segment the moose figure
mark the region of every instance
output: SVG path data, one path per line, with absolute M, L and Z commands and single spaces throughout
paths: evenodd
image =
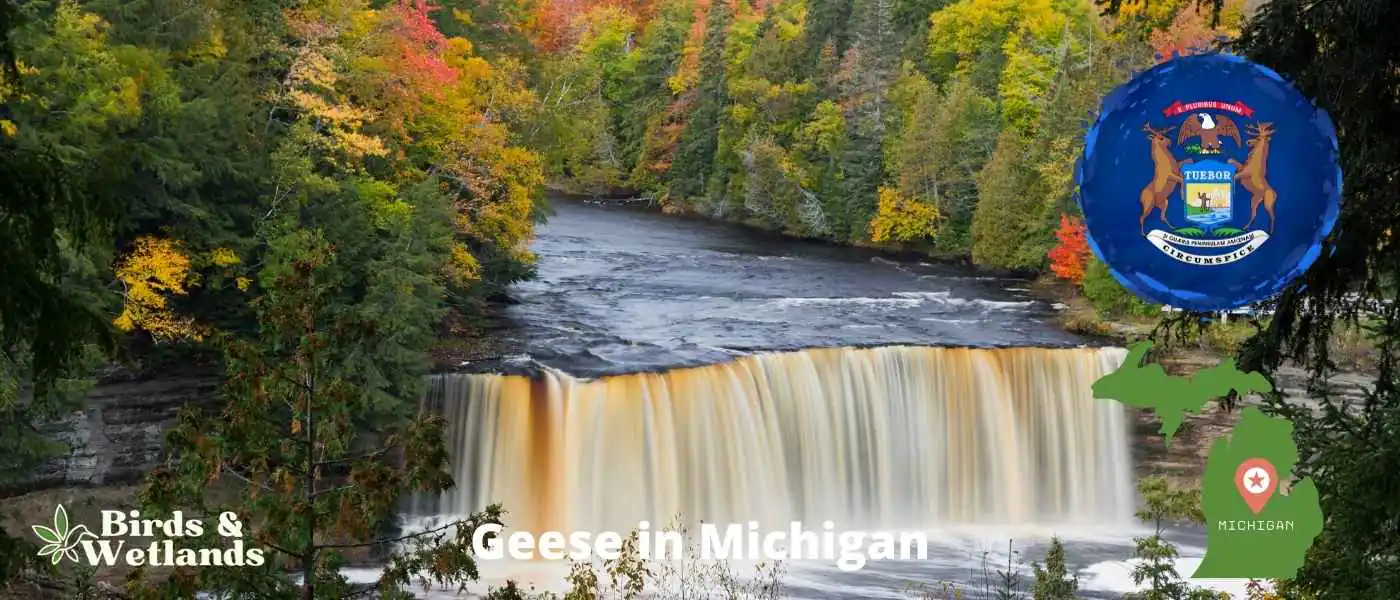
M 1232 158 L 1228 161 L 1237 171 L 1234 177 L 1252 195 L 1250 220 L 1243 229 L 1249 229 L 1255 220 L 1261 203 L 1270 220 L 1268 232 L 1272 235 L 1275 223 L 1275 205 L 1277 193 L 1268 182 L 1266 178 L 1270 140 L 1275 130 L 1272 123 L 1262 122 L 1257 124 L 1246 125 L 1246 133 L 1251 136 L 1245 143 L 1249 149 L 1246 161 L 1242 164 Z
M 1153 129 L 1149 123 L 1144 123 L 1142 130 L 1148 134 L 1151 147 L 1151 157 L 1154 168 L 1153 180 L 1141 191 L 1140 197 L 1141 207 L 1140 228 L 1145 236 L 1145 222 L 1153 210 L 1157 210 L 1161 219 L 1169 228 L 1176 229 L 1167 218 L 1168 200 L 1178 185 L 1184 182 L 1179 166 L 1193 162 L 1189 159 L 1178 162 L 1170 151 L 1172 140 L 1169 134 L 1173 127 L 1165 127 L 1161 129 Z

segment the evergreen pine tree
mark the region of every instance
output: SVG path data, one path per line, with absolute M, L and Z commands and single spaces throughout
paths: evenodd
M 1067 569 L 1064 545 L 1058 537 L 1052 537 L 1051 544 L 1046 556 L 1044 565 L 1033 564 L 1034 580 L 1031 590 L 1032 600 L 1074 600 L 1079 584 L 1078 578 Z
M 662 111 L 670 99 L 670 91 L 667 87 L 667 80 L 673 72 L 679 59 L 692 14 L 689 4 L 684 0 L 667 0 L 659 7 L 657 17 L 646 24 L 636 47 L 635 66 L 630 78 L 623 82 L 622 99 L 619 103 L 626 110 L 618 110 L 618 106 L 612 107 L 618 114 L 617 136 L 621 161 L 629 172 L 636 172 L 643 154 L 648 122 Z
M 692 111 L 671 169 L 671 196 L 683 202 L 701 198 L 706 194 L 709 177 L 713 171 L 715 157 L 718 151 L 718 129 L 727 98 L 726 83 L 726 67 L 724 54 L 729 27 L 733 20 L 733 7 L 729 0 L 715 0 L 710 7 L 705 23 L 706 35 L 700 59 L 700 76 Z
M 854 14 L 854 43 L 846 53 L 840 77 L 843 102 L 848 108 L 847 129 L 850 138 L 841 161 L 842 182 L 841 189 L 844 218 L 837 233 L 856 243 L 867 238 L 867 225 L 875 214 L 879 187 L 885 180 L 884 159 L 887 125 L 895 116 L 889 102 L 889 90 L 897 74 L 898 47 L 893 20 L 893 0 L 856 0 Z
M 1163 536 L 1166 523 L 1183 521 L 1199 524 L 1205 522 L 1200 506 L 1200 493 L 1198 489 L 1183 489 L 1174 487 L 1161 476 L 1142 478 L 1137 486 L 1143 500 L 1143 506 L 1137 513 L 1138 519 L 1155 527 L 1152 534 L 1135 538 L 1134 556 L 1139 562 L 1133 569 L 1131 576 L 1135 585 L 1146 587 L 1141 591 L 1126 595 L 1124 600 L 1216 600 L 1219 596 L 1210 590 L 1191 586 L 1176 570 L 1175 561 L 1178 556 L 1176 547 Z
M 810 0 L 808 4 L 807 15 L 803 32 L 804 46 L 802 65 L 818 65 L 828 45 L 836 57 L 843 56 L 849 46 L 849 25 L 853 12 L 854 0 Z
M 1036 175 L 1025 159 L 1029 149 L 1027 141 L 1010 129 L 1002 131 L 991 159 L 977 176 L 978 200 L 972 222 L 972 257 L 977 264 L 995 268 L 1012 269 L 1032 269 L 1040 267 L 1046 260 L 1044 252 L 1036 253 L 1028 243 L 1034 240 L 1039 228 L 1048 227 L 1044 217 L 1047 208 L 1043 199 L 1035 190 Z
M 385 249 L 384 262 L 374 265 L 360 297 L 353 262 L 319 232 L 300 228 L 281 233 L 261 274 L 263 295 L 255 301 L 260 328 L 256 334 L 221 334 L 228 372 L 227 404 L 217 418 L 187 409 L 167 437 L 174 462 L 151 473 L 141 499 L 149 512 L 213 515 L 235 512 L 246 525 L 244 547 L 267 549 L 263 564 L 197 568 L 139 588 L 138 598 L 192 597 L 198 591 L 264 598 L 339 599 L 355 595 L 341 570 L 348 551 L 378 552 L 388 562 L 377 586 L 381 592 L 400 593 L 424 572 L 439 584 L 458 585 L 477 577 L 471 543 L 475 528 L 500 521 L 500 507 L 398 536 L 383 535 L 406 492 L 439 492 L 452 486 L 442 418 L 417 414 L 416 394 L 423 376 L 395 382 L 359 359 L 365 355 L 383 356 L 391 362 L 406 360 L 428 340 L 443 288 L 425 268 L 442 264 L 411 248 L 437 245 L 419 223 L 399 222 L 396 243 Z M 210 527 L 203 536 L 181 539 L 182 548 L 224 548 L 228 542 Z M 210 494 L 211 482 L 229 482 L 233 497 Z M 285 574 L 290 569 L 301 575 L 299 584 Z M 385 346 L 406 345 L 385 355 Z

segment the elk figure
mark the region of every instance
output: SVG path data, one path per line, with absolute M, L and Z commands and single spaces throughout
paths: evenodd
M 1170 222 L 1167 215 L 1168 201 L 1177 186 L 1184 182 L 1179 165 L 1191 163 L 1191 159 L 1178 162 L 1169 150 L 1173 140 L 1167 135 L 1174 127 L 1165 127 L 1159 130 L 1151 128 L 1150 123 L 1144 123 L 1142 130 L 1148 134 L 1151 147 L 1151 157 L 1154 168 L 1153 180 L 1141 190 L 1140 199 L 1141 204 L 1140 227 L 1145 236 L 1145 222 L 1153 210 L 1157 210 L 1161 219 L 1169 228 L 1176 229 Z
M 1251 137 L 1245 143 L 1249 149 L 1246 161 L 1242 164 L 1232 158 L 1227 162 L 1238 170 L 1233 178 L 1238 182 L 1252 195 L 1250 220 L 1243 229 L 1249 229 L 1255 220 L 1261 203 L 1270 220 L 1268 232 L 1272 235 L 1275 223 L 1275 205 L 1277 194 L 1267 180 L 1267 163 L 1270 141 L 1274 131 L 1272 123 L 1263 122 L 1256 125 L 1252 124 L 1246 126 L 1246 131 Z

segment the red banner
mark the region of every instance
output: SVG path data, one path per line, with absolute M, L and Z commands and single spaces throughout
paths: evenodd
M 1220 101 L 1199 101 L 1188 103 L 1177 101 L 1162 111 L 1166 117 L 1174 117 L 1185 113 L 1203 110 L 1217 110 L 1231 112 L 1246 117 L 1251 117 L 1254 111 L 1242 102 L 1238 101 L 1231 103 Z

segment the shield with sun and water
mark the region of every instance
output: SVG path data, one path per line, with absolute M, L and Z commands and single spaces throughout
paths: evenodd
M 1217 228 L 1231 221 L 1233 214 L 1233 200 L 1235 167 L 1212 159 L 1180 166 L 1184 182 L 1181 189 L 1185 200 L 1185 219 L 1207 230 Z

